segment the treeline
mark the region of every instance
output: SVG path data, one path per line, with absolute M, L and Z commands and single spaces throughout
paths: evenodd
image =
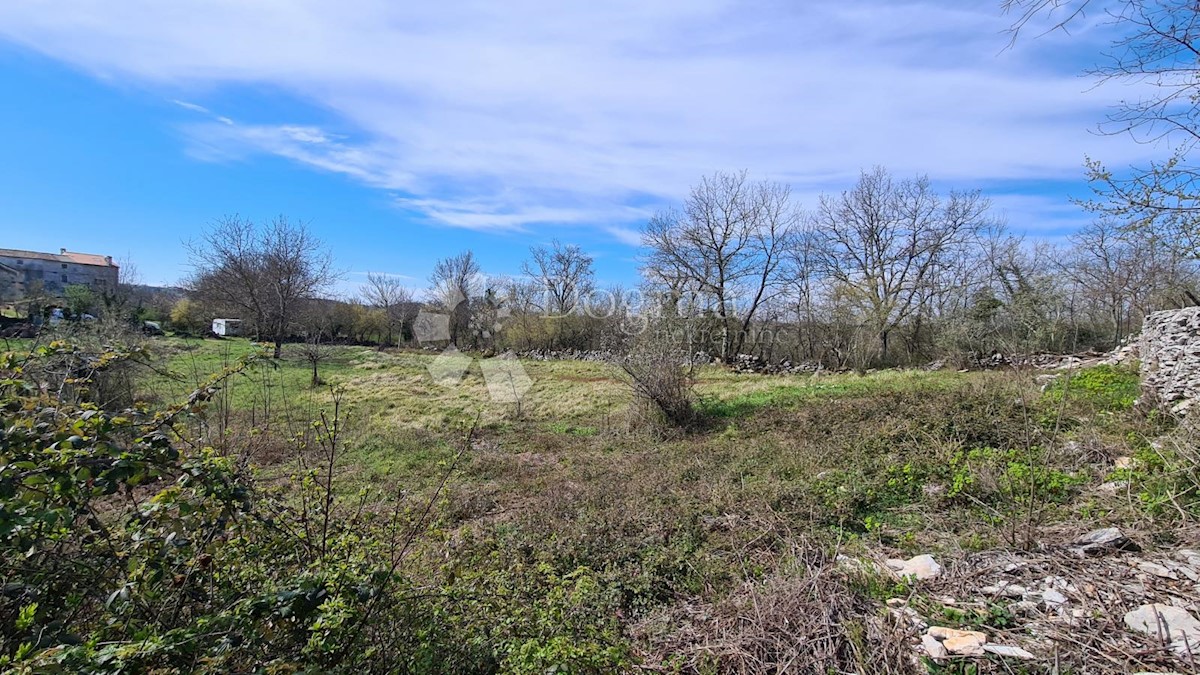
M 370 272 L 354 297 L 328 297 L 339 276 L 327 248 L 302 225 L 280 218 L 262 225 L 237 217 L 221 219 L 190 247 L 194 272 L 187 282 L 189 297 L 174 304 L 170 319 L 177 329 L 203 333 L 214 316 L 241 317 L 251 335 L 279 346 L 290 340 L 441 347 L 452 344 L 463 350 L 623 350 L 634 340 L 654 337 L 679 351 L 727 361 L 745 353 L 772 361 L 819 362 L 831 368 L 916 364 L 942 358 L 964 360 L 992 353 L 1068 352 L 1110 349 L 1135 330 L 1149 311 L 1195 303 L 1199 280 L 1196 251 L 1161 232 L 1101 218 L 1060 243 L 1030 242 L 1010 232 L 994 215 L 988 200 L 978 191 L 938 193 L 927 177 L 899 178 L 878 167 L 862 174 L 851 190 L 823 196 L 811 210 L 802 210 L 783 183 L 750 181 L 745 172 L 715 174 L 700 181 L 680 206 L 657 213 L 643 228 L 642 283 L 636 287 L 598 285 L 591 256 L 574 244 L 533 247 L 518 276 L 485 275 L 471 250 L 438 260 L 424 290 L 414 293 L 399 277 Z
M 679 209 L 658 214 L 644 229 L 649 252 L 643 271 L 649 285 L 672 300 L 671 314 L 695 319 L 704 329 L 692 333 L 708 337 L 708 351 L 721 358 L 746 351 L 766 358 L 819 361 L 831 367 L 904 364 L 990 353 L 1066 352 L 1110 348 L 1139 327 L 1142 317 L 1152 310 L 1193 303 L 1198 279 L 1195 251 L 1158 231 L 1101 219 L 1069 237 L 1063 245 L 1027 241 L 1011 232 L 993 216 L 988 200 L 977 191 L 939 194 L 927 178 L 897 179 L 881 167 L 862 174 L 853 189 L 821 197 L 814 210 L 800 211 L 783 184 L 749 181 L 745 173 L 719 174 L 702 180 Z

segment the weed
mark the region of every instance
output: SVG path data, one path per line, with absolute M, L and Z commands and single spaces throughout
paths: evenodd
M 1097 411 L 1116 412 L 1131 409 L 1140 394 L 1140 379 L 1136 370 L 1122 366 L 1100 365 L 1060 376 L 1046 389 L 1043 399 L 1046 404 L 1053 407 L 1066 402 L 1071 405 Z
M 597 428 L 593 426 L 579 426 L 564 422 L 553 422 L 548 425 L 549 430 L 555 433 L 580 437 L 588 437 L 597 435 L 599 432 Z

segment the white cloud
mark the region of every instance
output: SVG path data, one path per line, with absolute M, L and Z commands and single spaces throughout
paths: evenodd
M 171 102 L 180 107 L 190 111 L 208 115 L 210 112 L 206 107 L 190 102 L 177 99 L 172 99 Z
M 343 135 L 285 118 L 249 125 L 224 116 L 186 126 L 190 154 L 210 161 L 271 153 L 400 194 L 396 204 L 445 225 L 475 229 L 524 230 L 545 223 L 591 225 L 632 244 L 632 228 L 657 204 L 678 199 L 699 175 L 720 169 L 748 168 L 754 175 L 792 182 L 801 194 L 845 187 L 863 167 L 881 164 L 903 174 L 921 172 L 961 186 L 986 186 L 1003 180 L 1077 179 L 1085 152 L 1117 164 L 1136 160 L 1147 148 L 1087 133 L 1090 122 L 1100 119 L 1110 96 L 1076 75 L 1083 63 L 1062 62 L 1068 46 L 1094 50 L 1106 29 L 1089 23 L 1071 37 L 1053 35 L 1007 50 L 1006 21 L 993 1 L 969 6 L 948 1 L 788 3 L 775 0 L 625 0 L 590 4 L 541 1 L 412 3 L 366 0 L 245 3 L 238 0 L 124 0 L 61 0 L 53 5 L 16 1 L 0 5 L 0 36 L 105 77 L 118 76 L 186 92 L 240 83 L 277 87 L 337 115 Z M 183 107 L 207 113 L 202 105 L 176 100 Z
M 605 229 L 613 238 L 622 243 L 634 247 L 642 246 L 642 237 L 640 231 L 629 227 L 610 226 Z
M 408 275 L 397 273 L 369 271 L 353 271 L 348 274 L 355 277 L 365 277 L 372 275 L 405 280 L 415 280 L 415 277 Z
M 1058 197 L 1043 195 L 1000 194 L 991 196 L 994 214 L 1008 225 L 1012 231 L 1025 234 L 1041 239 L 1058 239 L 1086 224 L 1094 220 L 1094 216 L 1072 201 L 1065 195 Z

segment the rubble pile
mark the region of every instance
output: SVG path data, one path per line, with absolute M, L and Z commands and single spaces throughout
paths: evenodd
M 1087 352 L 1079 354 L 1067 354 L 1040 353 L 1021 355 L 1006 355 L 996 351 L 988 355 L 976 354 L 970 356 L 968 360 L 968 368 L 988 370 L 1000 368 L 1029 368 L 1046 370 L 1069 369 L 1088 367 L 1102 363 L 1106 355 L 1099 352 Z
M 1149 554 L 1117 528 L 1104 528 L 1082 535 L 1069 544 L 1040 552 L 994 552 L 970 555 L 940 564 L 927 554 L 907 560 L 873 560 L 838 556 L 838 566 L 847 572 L 880 574 L 907 581 L 911 590 L 907 596 L 887 599 L 886 610 L 909 635 L 913 652 L 944 664 L 948 659 L 983 658 L 1049 663 L 1066 650 L 1078 650 L 1085 639 L 1091 650 L 1119 656 L 1137 653 L 1142 663 L 1166 667 L 1167 672 L 1194 665 L 1200 654 L 1200 552 L 1190 548 L 1168 549 Z M 961 617 L 992 616 L 991 625 L 963 625 Z M 959 617 L 959 622 L 946 625 L 946 618 Z
M 813 373 L 821 370 L 821 364 L 817 362 L 806 362 L 794 363 L 787 358 L 777 363 L 771 363 L 760 356 L 748 354 L 738 354 L 730 361 L 730 367 L 734 372 L 752 374 L 804 374 Z
M 613 360 L 614 356 L 613 352 L 604 350 L 590 350 L 568 349 L 555 350 L 549 349 L 535 349 L 516 353 L 519 358 L 535 361 L 548 361 L 569 360 L 593 362 L 608 362 Z

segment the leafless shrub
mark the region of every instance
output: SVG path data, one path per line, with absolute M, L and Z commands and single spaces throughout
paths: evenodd
M 625 356 L 616 358 L 618 364 L 626 375 L 636 400 L 661 414 L 662 420 L 672 427 L 686 429 L 695 426 L 699 420 L 693 389 L 693 367 L 685 354 L 659 340 L 649 338 Z
M 321 342 L 319 335 L 311 335 L 304 342 L 296 346 L 295 353 L 308 364 L 311 370 L 311 387 L 315 388 L 321 385 L 322 381 L 319 374 L 319 368 L 320 364 L 327 361 L 333 356 L 334 352 L 330 346 Z

